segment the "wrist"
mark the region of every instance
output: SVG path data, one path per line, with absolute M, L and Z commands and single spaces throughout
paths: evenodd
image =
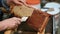
M 6 24 L 2 21 L 0 23 L 0 31 L 7 29 L 7 28 Z

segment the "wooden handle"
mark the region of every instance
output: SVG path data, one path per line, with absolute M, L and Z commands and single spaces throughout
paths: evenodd
M 12 30 L 8 30 L 3 33 L 5 34 L 13 34 L 15 32 Z
M 13 33 L 17 31 L 17 28 L 13 29 L 15 30 L 9 29 L 8 29 L 3 33 L 6 34 L 15 34 Z

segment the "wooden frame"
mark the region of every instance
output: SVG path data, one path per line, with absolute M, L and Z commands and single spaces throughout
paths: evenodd
M 49 20 L 51 15 L 48 14 L 44 12 L 38 10 L 34 10 L 33 14 L 31 14 L 33 15 L 29 17 L 27 21 L 27 24 L 34 29 L 41 33 L 46 26 Z
M 28 6 L 27 7 L 34 9 L 32 15 L 28 18 L 27 22 L 26 22 L 30 27 L 34 28 L 36 30 L 39 32 L 42 33 L 43 29 L 46 27 L 46 25 L 51 15 L 48 14 L 39 10 L 36 10 L 36 9 Z M 34 22 L 31 23 L 28 22 L 31 21 L 31 18 L 33 15 L 36 15 L 36 17 L 38 17 L 38 21 L 43 17 L 45 16 L 45 18 L 43 19 L 44 21 L 42 22 L 42 24 L 40 24 L 41 26 L 37 27 L 37 25 L 35 27 Z M 4 34 L 11 34 L 11 32 L 13 32 L 13 30 L 10 30 L 8 29 L 8 31 L 5 32 Z M 10 8 L 13 9 L 14 5 L 13 6 L 11 5 L 11 7 Z M 15 14 L 15 16 L 20 17 Z M 40 22 L 36 22 L 39 25 L 38 23 Z M 11 12 L 12 14 L 13 12 Z M 37 18 L 35 19 L 36 20 Z M 37 16 L 37 15 L 39 15 Z M 43 16 L 41 17 L 41 16 Z M 12 10 L 11 10 L 12 11 Z M 39 16 L 40 15 L 40 16 Z M 34 17 L 33 17 L 34 18 Z M 41 17 L 41 18 L 40 17 Z M 40 19 L 39 19 L 40 18 Z M 32 24 L 33 23 L 33 24 Z M 33 26 L 33 27 L 32 26 Z M 41 27 L 41 28 L 40 28 Z

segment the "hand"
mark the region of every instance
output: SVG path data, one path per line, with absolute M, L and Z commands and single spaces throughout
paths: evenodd
M 1 21 L 1 25 L 0 30 L 4 30 L 8 28 L 11 29 L 15 28 L 20 24 L 21 24 L 20 18 L 14 17 L 12 18 Z
M 7 4 L 12 3 L 10 2 L 14 2 L 16 4 L 22 5 L 21 1 L 22 2 L 25 3 L 25 0 L 7 0 Z

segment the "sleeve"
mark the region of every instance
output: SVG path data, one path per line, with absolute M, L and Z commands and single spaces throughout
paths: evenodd
M 7 4 L 6 1 L 7 0 L 0 0 L 0 7 L 4 7 L 8 12 L 10 8 Z
M 0 0 L 0 7 L 2 7 L 2 2 L 1 1 L 3 0 Z

